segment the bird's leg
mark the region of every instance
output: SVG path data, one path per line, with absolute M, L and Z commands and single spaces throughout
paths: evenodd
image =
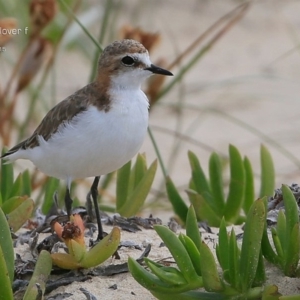
M 71 199 L 70 192 L 70 188 L 68 185 L 66 189 L 65 200 L 64 198 L 65 202 L 65 205 L 68 217 L 70 217 L 71 213 L 73 200 Z
M 91 187 L 91 190 L 90 190 L 93 200 L 96 217 L 98 228 L 98 232 L 97 241 L 99 241 L 103 239 L 103 231 L 100 214 L 98 203 L 98 186 L 100 178 L 100 176 L 96 176 Z

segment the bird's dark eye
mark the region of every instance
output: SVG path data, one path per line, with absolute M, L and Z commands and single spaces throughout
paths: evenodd
M 133 58 L 129 56 L 126 56 L 121 59 L 123 60 L 121 60 L 124 65 L 128 66 L 132 66 L 134 64 L 134 60 Z

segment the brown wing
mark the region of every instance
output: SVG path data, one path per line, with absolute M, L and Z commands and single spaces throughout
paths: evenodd
M 104 94 L 100 92 L 99 85 L 95 82 L 90 84 L 79 90 L 58 104 L 49 111 L 32 135 L 32 136 L 20 143 L 15 146 L 2 156 L 3 157 L 7 156 L 21 149 L 33 148 L 38 145 L 38 136 L 42 136 L 46 141 L 57 131 L 59 126 L 62 124 L 68 123 L 73 117 L 86 110 L 89 104 L 93 104 L 97 106 L 99 110 L 109 111 L 109 104 L 108 99 Z
M 39 125 L 30 138 L 25 141 L 22 147 L 23 149 L 32 148 L 38 145 L 38 140 L 37 136 L 41 136 L 47 141 L 58 129 L 61 125 L 69 122 L 73 117 L 82 112 L 86 110 L 87 106 L 87 101 L 82 101 L 86 99 L 80 97 L 81 95 L 74 94 L 61 102 L 50 110 Z

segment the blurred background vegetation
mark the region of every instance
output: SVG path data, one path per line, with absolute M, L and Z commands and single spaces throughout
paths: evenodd
M 153 78 L 144 87 L 152 102 L 150 121 L 152 137 L 147 137 L 141 151 L 146 153 L 148 162 L 152 162 L 159 154 L 164 167 L 160 165 L 146 206 L 160 218 L 164 215 L 154 209 L 170 210 L 171 206 L 166 199 L 163 179 L 165 174 L 170 174 L 175 184 L 183 194 L 188 185 L 190 174 L 187 151 L 192 149 L 206 172 L 210 153 L 215 150 L 223 159 L 224 166 L 228 164 L 228 143 L 233 144 L 253 162 L 254 172 L 259 173 L 259 151 L 261 143 L 265 144 L 273 156 L 276 174 L 276 184 L 297 182 L 299 178 L 300 159 L 299 130 L 299 98 L 300 87 L 298 81 L 300 76 L 299 39 L 300 25 L 298 15 L 300 3 L 296 1 L 264 0 L 257 1 L 215 0 L 160 1 L 132 0 L 127 1 L 115 0 L 74 0 L 43 1 L 49 6 L 42 14 L 40 10 L 39 1 L 0 1 L 0 27 L 21 29 L 19 34 L 13 35 L 9 41 L 0 41 L 0 148 L 9 147 L 30 135 L 47 111 L 54 105 L 93 79 L 97 60 L 102 48 L 114 40 L 127 37 L 141 40 L 150 51 L 153 62 L 170 69 L 176 75 L 162 82 L 160 77 Z M 41 198 L 40 187 L 45 183 L 45 177 L 28 162 L 18 161 L 15 165 L 15 175 L 29 167 L 32 177 L 32 185 L 37 201 Z M 86 180 L 79 183 L 80 189 L 76 189 L 76 196 L 83 201 L 90 184 Z M 114 188 L 102 192 L 104 203 L 113 203 L 115 199 Z M 156 151 L 153 143 L 153 137 L 156 142 Z M 26 26 L 30 30 L 25 34 Z

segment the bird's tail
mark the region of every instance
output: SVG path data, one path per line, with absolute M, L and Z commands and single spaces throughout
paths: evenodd
M 4 159 L 8 161 L 6 163 L 12 162 L 17 158 L 14 158 L 13 154 L 14 154 L 19 150 L 23 149 L 24 145 L 24 142 L 22 142 L 18 144 L 9 150 L 5 153 L 0 156 L 0 159 Z
M 0 160 L 1 159 L 5 160 L 3 164 L 8 164 L 13 162 L 15 160 L 13 160 L 9 157 L 12 153 L 10 155 L 9 151 L 0 156 Z

